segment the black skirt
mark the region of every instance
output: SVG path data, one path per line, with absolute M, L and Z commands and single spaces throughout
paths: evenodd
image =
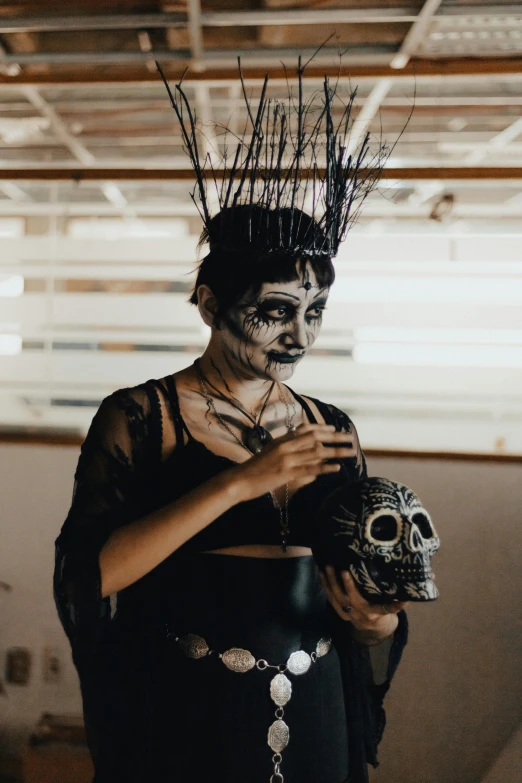
M 195 660 L 187 657 L 169 632 L 179 637 L 190 632 L 204 638 L 210 648 L 220 654 L 233 647 L 243 648 L 272 665 L 285 664 L 292 653 L 300 649 L 312 654 L 321 637 L 328 637 L 327 600 L 319 582 L 317 566 L 312 556 L 273 559 L 205 553 L 174 558 L 163 574 L 164 608 L 167 617 L 166 642 L 159 646 L 156 664 L 149 672 L 149 698 L 154 691 L 148 723 L 148 774 L 150 781 L 190 781 L 206 783 L 269 783 L 274 770 L 273 753 L 267 742 L 269 726 L 276 720 L 276 705 L 270 697 L 270 683 L 278 672 L 271 668 L 240 673 L 229 670 L 215 653 Z M 348 777 L 347 717 L 337 649 L 333 644 L 329 652 L 316 660 L 303 675 L 286 674 L 292 685 L 292 696 L 284 708 L 284 720 L 289 728 L 289 743 L 282 753 L 280 768 L 285 783 L 344 783 Z M 282 778 L 274 777 L 273 783 L 282 783 Z

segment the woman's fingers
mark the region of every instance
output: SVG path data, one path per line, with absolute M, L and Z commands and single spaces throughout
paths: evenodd
M 295 455 L 303 459 L 315 458 L 320 459 L 330 459 L 339 456 L 347 456 L 354 455 L 356 451 L 353 444 L 353 437 L 348 433 L 333 431 L 316 431 L 308 432 L 301 436 L 287 441 L 285 435 L 285 441 L 280 447 L 282 453 L 289 455 Z
M 348 604 L 353 606 L 350 599 L 351 597 L 340 585 L 337 578 L 335 570 L 332 565 L 326 565 L 326 573 L 329 589 L 339 605 L 340 606 Z
M 317 443 L 322 444 L 326 443 L 337 444 L 349 442 L 353 442 L 353 436 L 349 433 L 336 431 L 334 425 L 316 425 L 309 424 L 302 425 L 295 430 L 285 435 L 280 439 L 284 444 L 284 451 L 297 451 L 309 448 Z
M 327 598 L 330 603 L 339 617 L 345 621 L 351 619 L 345 608 L 348 603 L 348 598 L 339 592 L 339 588 L 334 577 L 333 581 L 330 576 L 320 571 L 319 574 L 321 584 Z
M 249 490 L 257 493 L 251 497 L 257 497 L 267 487 L 270 492 L 287 483 L 294 482 L 300 487 L 312 482 L 320 475 L 339 472 L 341 466 L 339 460 L 353 457 L 356 453 L 352 442 L 353 438 L 350 433 L 337 431 L 334 425 L 320 424 L 305 424 L 266 445 L 260 452 L 236 468 L 249 482 Z
M 352 576 L 348 570 L 344 570 L 340 572 L 344 588 L 348 596 L 349 602 L 352 606 L 356 606 L 358 608 L 366 608 L 370 606 L 370 603 L 361 595 Z
M 384 613 L 392 614 L 393 613 L 397 613 L 403 609 L 410 603 L 406 601 L 394 601 L 391 603 L 386 603 L 381 605 Z
M 314 448 L 316 447 L 300 452 L 295 455 L 297 465 L 316 464 L 325 462 L 326 460 L 339 459 L 346 459 L 355 455 L 355 451 L 353 447 L 319 448 Z
M 349 571 L 343 570 L 341 573 L 341 577 L 348 596 L 348 604 L 362 610 L 369 611 L 373 610 L 376 613 L 388 614 L 397 613 L 406 607 L 409 602 L 399 601 L 385 602 L 381 604 L 372 604 L 364 599 L 359 591 L 355 582 Z

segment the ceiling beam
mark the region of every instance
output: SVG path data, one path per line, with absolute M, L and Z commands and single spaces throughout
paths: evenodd
M 398 51 L 391 61 L 390 67 L 397 70 L 404 69 L 424 38 L 428 30 L 435 13 L 439 10 L 442 0 L 426 0 L 418 16 L 408 32 Z M 415 209 L 423 205 L 433 197 L 443 191 L 445 185 L 439 180 L 425 182 L 417 186 L 414 194 L 410 197 L 409 202 Z M 385 85 L 389 82 L 391 87 L 392 79 L 381 79 L 377 84 Z M 384 93 L 384 98 L 390 90 L 389 86 Z
M 201 12 L 201 27 L 281 26 L 290 26 L 326 24 L 414 23 L 418 15 L 417 6 L 413 4 L 394 8 L 386 7 L 339 9 L 270 9 L 210 12 Z M 76 15 L 47 17 L 30 16 L 19 18 L 0 18 L 0 34 L 5 33 L 104 30 L 154 29 L 170 27 L 187 27 L 189 23 L 188 14 L 175 11 L 151 14 Z M 511 5 L 465 5 L 445 6 L 436 13 L 435 18 L 448 17 L 455 19 L 472 17 L 480 14 L 503 17 L 522 14 L 522 4 Z
M 96 159 L 79 140 L 75 138 L 52 105 L 45 100 L 36 87 L 27 86 L 22 89 L 24 95 L 34 108 L 50 121 L 51 128 L 56 137 L 66 146 L 78 161 L 86 166 L 91 166 L 96 163 Z M 127 203 L 125 198 L 117 186 L 110 182 L 106 182 L 101 185 L 101 189 L 108 201 L 118 208 L 123 208 Z
M 32 202 L 32 198 L 21 188 L 13 182 L 5 181 L 0 181 L 0 191 L 13 202 L 18 203 L 24 203 L 24 208 L 27 204 L 27 202 Z
M 519 137 L 522 133 L 522 117 L 520 117 L 512 123 L 506 128 L 490 139 L 489 143 L 493 149 L 494 148 L 505 146 L 509 144 Z
M 18 76 L 21 72 L 21 68 L 17 62 L 8 62 L 9 55 L 5 47 L 0 40 L 0 72 L 1 74 L 10 78 Z
M 0 201 L 0 217 L 54 216 L 77 217 L 121 217 L 121 210 L 108 203 L 79 202 L 39 203 L 32 202 L 20 203 Z M 496 219 L 522 218 L 522 202 L 520 190 L 513 196 L 500 204 L 480 203 L 465 203 L 457 200 L 451 213 L 452 217 Z M 381 198 L 377 201 L 366 202 L 362 218 L 406 218 L 427 217 L 431 210 L 412 202 L 397 204 Z M 128 209 L 133 216 L 150 217 L 198 217 L 199 213 L 193 204 L 174 204 L 167 201 L 161 203 L 133 202 Z
M 107 65 L 133 65 L 146 63 L 150 56 L 147 52 L 114 50 L 115 51 L 102 51 L 94 49 L 86 51 L 71 51 L 6 54 L 3 59 L 6 65 L 14 64 L 21 65 Z M 292 59 L 297 60 L 298 55 L 310 60 L 317 52 L 317 47 L 262 48 L 246 49 L 240 52 L 246 67 L 249 62 L 266 68 L 271 66 L 275 60 Z M 216 49 L 206 51 L 201 64 L 207 67 L 217 64 L 236 69 L 238 50 Z M 176 62 L 191 66 L 192 50 L 182 49 L 162 49 L 154 52 L 156 58 L 164 62 Z M 365 45 L 353 46 L 350 51 L 356 54 L 369 56 L 392 55 L 395 47 L 388 44 Z M 322 49 L 316 60 L 327 60 L 328 65 L 339 60 L 339 48 L 331 46 Z
M 139 116 L 145 111 L 163 111 L 165 107 L 164 97 L 140 99 L 121 97 L 121 87 L 116 85 L 117 94 L 98 100 L 88 99 L 84 97 L 53 100 L 53 106 L 61 113 L 78 115 L 99 112 L 102 119 L 134 114 Z M 454 117 L 456 107 L 467 112 L 471 109 L 484 108 L 497 117 L 503 113 L 499 110 L 506 110 L 513 106 L 522 107 L 522 95 L 506 95 L 488 96 L 477 94 L 478 95 L 440 96 L 415 96 L 415 114 L 447 113 Z M 233 110 L 236 101 L 240 96 L 240 84 L 238 80 L 235 85 L 229 85 L 230 96 L 212 96 L 212 108 Z M 392 111 L 396 109 L 411 109 L 412 103 L 411 98 L 395 95 L 384 99 L 380 109 Z M 26 112 L 27 106 L 25 102 L 9 100 L 3 103 L 0 96 L 0 110 L 2 114 Z M 256 107 L 260 100 L 254 97 L 250 101 L 252 106 Z M 204 80 L 195 84 L 206 84 Z M 9 91 L 3 90 L 4 94 Z
M 425 0 L 424 4 L 418 16 L 408 32 L 398 51 L 391 61 L 390 66 L 395 69 L 402 69 L 407 65 L 411 57 L 416 51 L 423 39 L 435 14 L 439 8 L 442 0 Z
M 506 128 L 502 131 L 492 137 L 483 145 L 474 150 L 464 159 L 470 166 L 481 162 L 490 155 L 494 155 L 495 151 L 507 146 L 522 134 L 522 117 L 519 117 Z
M 203 37 L 202 32 L 202 16 L 200 0 L 188 0 L 188 25 L 190 38 L 191 56 L 191 65 L 194 70 L 199 71 L 205 70 L 204 57 Z
M 37 181 L 108 181 L 117 180 L 140 181 L 148 180 L 153 181 L 194 181 L 194 173 L 192 169 L 101 168 L 46 167 L 32 168 L 8 168 L 4 166 L 1 170 L 2 179 L 10 181 L 28 180 Z M 522 179 L 522 167 L 463 167 L 392 167 L 384 169 L 384 179 L 389 180 L 481 180 L 503 180 Z M 220 172 L 216 170 L 215 175 L 219 179 Z M 303 170 L 302 175 L 307 176 L 307 170 Z M 319 171 L 321 177 L 323 172 Z
M 23 94 L 29 102 L 40 114 L 48 119 L 52 130 L 55 135 L 70 151 L 79 162 L 87 166 L 95 163 L 95 158 L 70 132 L 67 126 L 55 110 L 53 106 L 46 101 L 35 87 L 27 87 L 22 90 Z
M 359 143 L 366 133 L 380 107 L 382 102 L 390 90 L 394 81 L 390 78 L 383 79 L 379 79 L 366 99 L 364 105 L 354 121 L 347 147 L 347 155 L 353 155 L 358 147 Z
M 4 17 L 0 19 L 0 33 L 45 32 L 73 32 L 93 30 L 131 30 L 150 29 L 168 27 L 187 27 L 188 18 L 186 13 L 174 12 L 172 13 L 142 14 L 92 15 L 44 16 L 30 16 L 19 18 L 12 18 Z
M 387 63 L 390 58 L 386 55 L 387 64 L 347 61 L 340 68 L 340 78 L 371 79 L 389 77 L 396 79 L 416 77 L 416 79 L 448 77 L 481 77 L 489 75 L 518 76 L 522 74 L 522 57 L 508 58 L 468 58 L 412 59 L 404 69 L 391 69 Z M 97 63 L 91 62 L 92 67 L 63 69 L 48 73 L 27 74 L 26 71 L 10 78 L 0 71 L 0 86 L 16 89 L 17 85 L 90 84 L 155 83 L 159 79 L 143 67 L 133 68 L 121 63 L 110 68 L 96 68 Z M 185 78 L 184 83 L 206 82 L 232 85 L 237 82 L 237 63 L 229 56 L 229 67 L 224 68 L 213 65 L 202 74 L 190 69 Z M 247 62 L 242 63 L 245 80 L 250 83 L 262 82 L 266 74 L 270 74 L 272 84 L 277 81 L 286 84 L 287 78 L 294 78 L 292 66 L 286 71 L 272 59 L 265 67 L 250 67 Z M 179 78 L 184 66 L 190 66 L 190 52 L 186 56 L 186 60 L 173 63 L 172 51 L 154 52 L 155 57 L 161 60 L 166 76 L 170 78 Z M 307 82 L 322 81 L 324 76 L 339 77 L 339 67 L 330 63 L 312 64 L 306 70 L 305 77 Z M 138 53 L 142 59 L 147 60 L 147 53 Z M 294 56 L 286 51 L 287 60 Z
M 140 51 L 145 52 L 152 52 L 152 44 L 150 36 L 147 30 L 139 30 L 137 34 Z M 156 73 L 156 69 L 155 60 L 153 55 L 151 55 L 150 59 L 146 61 L 146 66 L 149 71 Z

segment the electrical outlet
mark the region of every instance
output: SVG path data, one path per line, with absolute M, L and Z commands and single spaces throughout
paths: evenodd
M 7 682 L 23 685 L 27 685 L 29 681 L 32 659 L 31 652 L 26 648 L 12 648 L 7 651 L 6 670 L 6 678 Z
M 53 647 L 44 647 L 43 652 L 42 665 L 43 681 L 47 683 L 56 683 L 60 681 L 62 673 L 61 652 L 59 648 Z

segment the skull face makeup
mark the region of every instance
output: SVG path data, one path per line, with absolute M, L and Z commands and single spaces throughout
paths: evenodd
M 432 579 L 431 559 L 440 547 L 440 541 L 427 512 L 414 492 L 405 485 L 383 478 L 371 477 L 360 482 L 340 486 L 329 495 L 317 513 L 312 550 L 319 568 L 323 569 L 330 563 L 338 570 L 349 570 L 364 598 L 373 604 L 396 599 L 402 601 L 430 601 L 438 598 L 438 591 Z
M 265 282 L 254 296 L 246 296 L 223 317 L 220 329 L 214 330 L 213 339 L 219 341 L 220 352 L 236 375 L 282 381 L 286 380 L 292 376 L 296 366 L 306 354 L 317 338 L 328 296 L 328 288 L 319 287 L 313 270 L 306 268 L 294 281 L 278 283 Z

